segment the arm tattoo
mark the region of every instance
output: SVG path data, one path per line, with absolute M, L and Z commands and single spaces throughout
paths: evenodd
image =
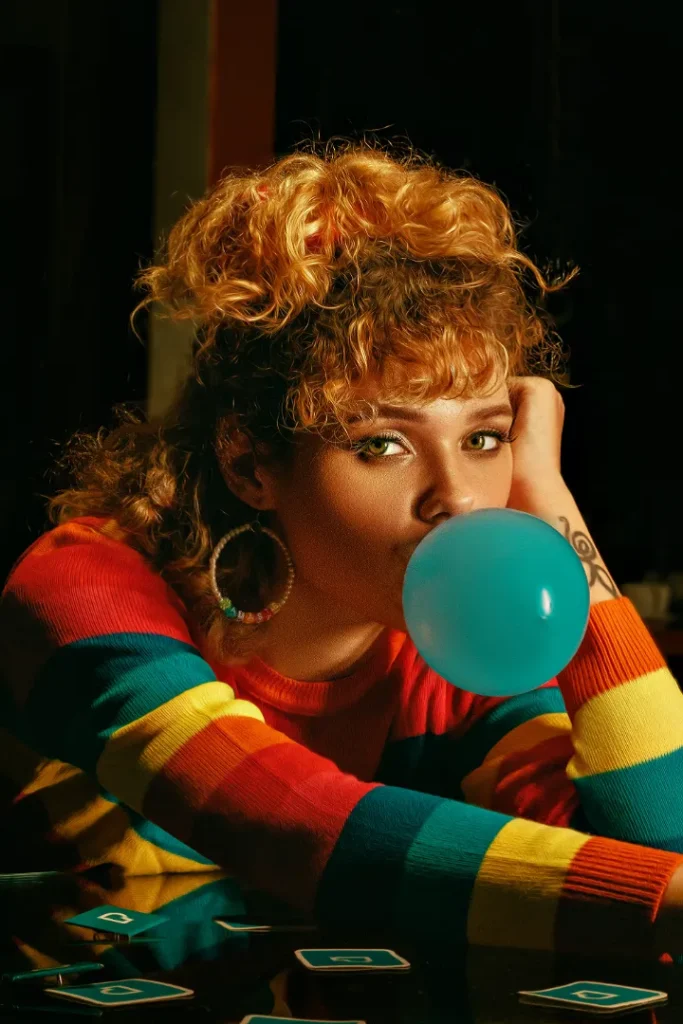
M 619 597 L 618 592 L 615 584 L 605 567 L 597 563 L 598 554 L 594 545 L 586 534 L 577 530 L 572 534 L 569 522 L 566 517 L 560 516 L 560 521 L 564 526 L 564 535 L 578 555 L 582 562 L 588 566 L 590 574 L 589 579 L 589 586 L 593 587 L 596 583 L 601 583 L 614 598 Z

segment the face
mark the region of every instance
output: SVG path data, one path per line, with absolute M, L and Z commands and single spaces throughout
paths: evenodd
M 349 428 L 351 443 L 341 448 L 313 435 L 303 435 L 285 479 L 278 481 L 273 524 L 290 548 L 297 574 L 297 583 L 352 624 L 375 623 L 406 631 L 402 607 L 402 586 L 408 560 L 423 536 L 452 516 L 487 507 L 505 507 L 512 480 L 512 454 L 509 439 L 513 415 L 505 385 L 486 399 L 440 399 L 423 408 L 395 412 L 387 411 L 374 422 L 357 422 Z M 374 398 L 376 393 L 370 387 L 358 392 L 361 398 Z

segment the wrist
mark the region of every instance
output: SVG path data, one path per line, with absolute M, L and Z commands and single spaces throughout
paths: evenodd
M 574 516 L 579 512 L 572 494 L 562 477 L 558 475 L 540 481 L 528 482 L 514 481 L 507 507 L 531 514 L 548 522 L 561 531 L 559 517 L 569 513 Z

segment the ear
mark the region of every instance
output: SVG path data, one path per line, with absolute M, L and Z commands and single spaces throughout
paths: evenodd
M 236 430 L 217 445 L 216 452 L 222 475 L 228 487 L 241 501 L 255 509 L 262 511 L 276 509 L 276 480 L 274 472 L 268 468 L 265 457 L 259 458 L 252 439 L 242 432 Z

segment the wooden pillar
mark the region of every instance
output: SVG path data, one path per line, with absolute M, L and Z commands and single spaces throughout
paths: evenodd
M 188 204 L 201 196 L 227 169 L 265 166 L 273 160 L 277 24 L 277 0 L 159 0 L 158 98 L 154 232 L 159 248 Z M 152 418 L 164 414 L 188 370 L 192 328 L 188 323 L 174 324 L 152 313 L 149 328 L 149 368 L 148 413 Z
M 277 0 L 213 0 L 212 15 L 210 109 L 209 182 L 216 181 L 226 167 L 262 167 L 273 161 L 277 48 Z

